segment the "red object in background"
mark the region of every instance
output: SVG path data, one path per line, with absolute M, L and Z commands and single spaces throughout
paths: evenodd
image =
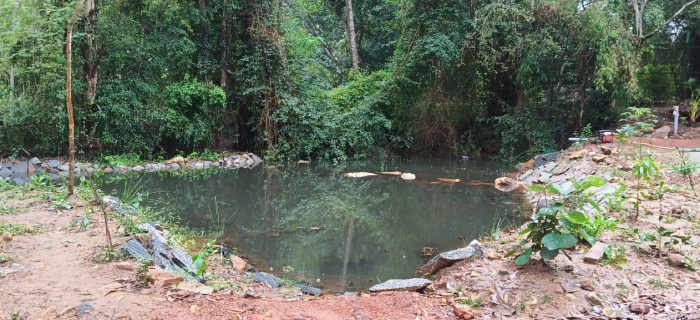
M 614 136 L 612 131 L 610 130 L 598 130 L 596 136 L 597 134 L 597 138 L 598 142 L 603 143 L 613 143 L 614 141 Z

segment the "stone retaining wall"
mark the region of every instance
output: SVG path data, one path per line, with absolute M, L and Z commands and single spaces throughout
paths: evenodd
M 75 167 L 76 176 L 87 175 L 100 170 L 106 173 L 123 173 L 131 171 L 166 171 L 184 169 L 205 169 L 218 167 L 235 169 L 242 168 L 252 168 L 257 166 L 263 162 L 258 156 L 252 153 L 237 153 L 214 161 L 198 160 L 191 160 L 181 157 L 176 157 L 167 161 L 159 163 L 147 163 L 134 166 L 116 166 L 97 164 L 85 162 L 76 162 Z M 35 157 L 28 160 L 5 162 L 0 163 L 0 178 L 10 178 L 17 184 L 23 184 L 30 181 L 30 177 L 34 175 L 38 172 L 44 172 L 49 174 L 53 179 L 57 180 L 64 176 L 68 175 L 69 166 L 68 162 L 57 159 L 40 159 Z

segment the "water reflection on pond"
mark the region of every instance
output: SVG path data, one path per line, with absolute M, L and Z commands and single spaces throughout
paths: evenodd
M 474 186 L 463 182 L 473 180 L 480 180 L 488 182 L 510 170 L 510 166 L 497 162 L 475 161 L 442 161 L 432 160 L 383 164 L 372 162 L 355 163 L 342 167 L 299 165 L 295 164 L 276 168 L 257 167 L 251 170 L 219 170 L 130 174 L 107 183 L 103 188 L 118 195 L 124 184 L 140 183 L 150 193 L 146 204 L 169 210 L 178 214 L 186 225 L 219 236 L 219 240 L 237 248 L 259 268 L 279 273 L 286 266 L 292 267 L 297 277 L 306 279 L 318 286 L 334 291 L 365 289 L 377 282 L 392 278 L 413 276 L 416 268 L 427 260 L 421 253 L 422 247 L 436 247 L 438 252 L 458 247 L 484 234 L 496 224 L 506 225 L 523 221 L 519 212 L 522 201 L 521 195 L 501 193 L 490 186 Z M 383 176 L 358 179 L 341 177 L 344 171 L 390 171 L 394 170 L 416 173 L 417 181 L 404 181 L 396 177 Z M 456 184 L 430 184 L 438 178 L 457 178 L 463 181 Z

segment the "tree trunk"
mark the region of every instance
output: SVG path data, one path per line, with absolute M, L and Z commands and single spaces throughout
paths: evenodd
M 226 9 L 225 0 L 222 9 L 222 17 L 221 36 L 221 40 L 222 44 L 220 56 L 220 87 L 226 92 L 228 85 L 228 73 L 227 69 L 228 54 L 230 49 L 231 39 L 231 19 Z
M 97 10 L 97 0 L 86 0 L 85 5 L 85 17 L 84 32 L 87 38 L 82 44 L 82 53 L 84 61 L 84 70 L 87 84 L 86 89 L 85 112 L 89 114 L 95 111 L 96 102 L 98 79 L 99 60 L 98 53 L 97 40 L 95 35 Z M 96 143 L 96 127 L 93 121 L 86 121 L 85 125 L 85 129 L 88 133 L 88 143 L 90 150 L 99 144 Z
M 639 0 L 631 0 L 631 4 L 633 7 L 634 12 L 635 16 L 635 33 L 637 37 L 642 37 L 643 33 L 643 21 L 642 17 L 643 13 L 643 8 L 640 8 L 638 1 Z
M 19 9 L 21 5 L 20 0 L 16 0 L 16 5 L 14 9 L 12 28 L 12 33 L 15 34 L 19 25 Z M 14 97 L 15 81 L 15 69 L 14 65 L 11 64 L 9 70 L 9 79 L 10 97 Z
M 87 98 L 86 100 L 89 107 L 96 105 L 96 98 L 98 78 L 98 71 L 99 63 L 97 55 L 97 43 L 95 34 L 96 20 L 96 0 L 88 0 L 85 4 L 85 10 L 86 22 L 84 28 L 84 32 L 88 37 L 88 41 L 83 44 L 82 52 L 85 62 L 84 69 L 87 79 Z
M 85 0 L 80 0 L 75 8 L 67 26 L 65 52 L 67 64 L 66 71 L 66 102 L 68 118 L 69 166 L 68 189 L 69 196 L 74 194 L 75 176 L 75 158 L 74 117 L 72 95 L 72 34 L 74 25 L 78 18 L 81 9 L 84 6 Z
M 351 53 L 352 57 L 352 69 L 359 69 L 359 57 L 356 39 L 355 29 L 354 22 L 354 17 L 352 4 L 352 0 L 346 0 L 347 20 L 348 37 L 349 37 Z

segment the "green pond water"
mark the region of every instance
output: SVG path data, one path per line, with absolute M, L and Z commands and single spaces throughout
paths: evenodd
M 258 270 L 309 281 L 314 285 L 333 292 L 366 289 L 380 281 L 414 276 L 416 268 L 429 260 L 421 252 L 424 247 L 436 248 L 438 252 L 458 248 L 488 233 L 496 225 L 505 226 L 522 222 L 523 198 L 518 193 L 503 193 L 490 186 L 471 186 L 464 181 L 477 180 L 490 182 L 513 168 L 500 162 L 480 161 L 415 160 L 389 163 L 360 162 L 342 166 L 318 166 L 295 164 L 271 168 L 258 167 L 253 169 L 133 173 L 114 177 L 102 187 L 109 193 L 119 197 L 125 185 L 136 186 L 149 193 L 143 205 L 169 211 L 179 216 L 186 225 L 216 237 L 219 242 L 238 249 L 239 255 L 246 256 Z M 360 179 L 343 177 L 342 172 L 371 171 L 395 171 L 416 173 L 416 181 L 403 181 L 397 177 L 381 176 Z M 455 178 L 463 181 L 456 184 L 430 184 L 438 178 Z

